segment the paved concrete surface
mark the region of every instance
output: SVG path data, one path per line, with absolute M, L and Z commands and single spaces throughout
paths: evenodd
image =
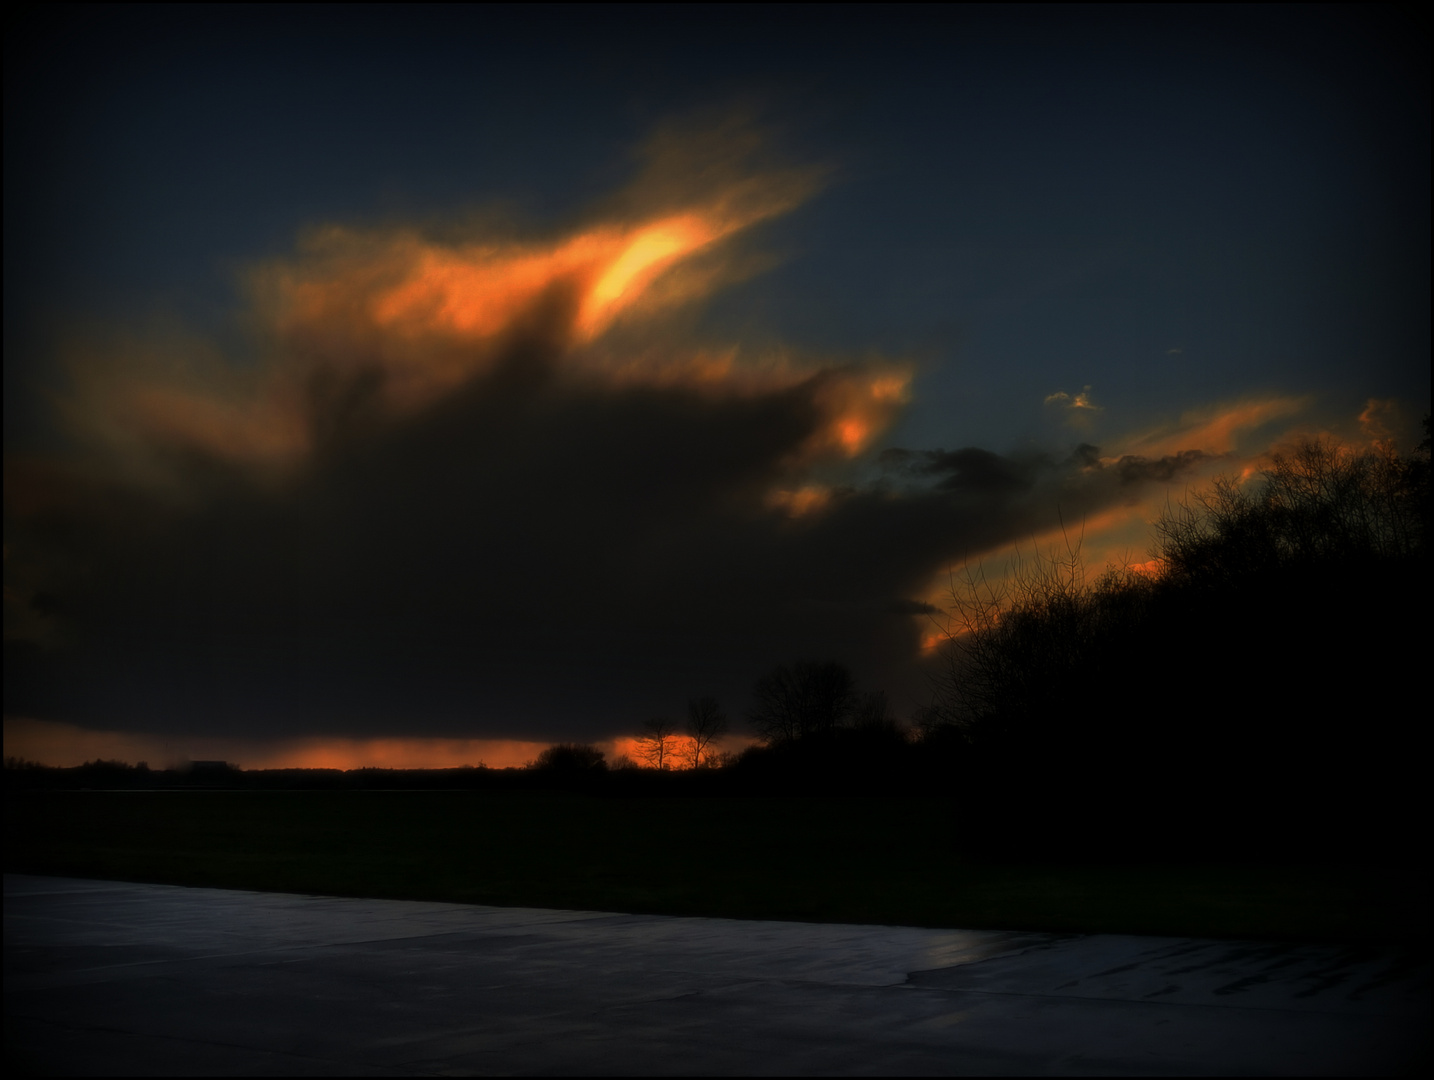
M 812 1074 L 1323 1074 L 1409 1072 L 1428 1060 L 1429 967 L 1392 950 L 1105 935 L 1058 935 L 718 920 L 314 897 L 6 875 L 4 883 L 4 1029 L 7 1064 L 43 1073 L 124 1075 Z

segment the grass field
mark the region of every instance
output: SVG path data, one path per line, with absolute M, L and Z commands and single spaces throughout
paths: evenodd
M 654 913 L 932 926 L 1297 939 L 1394 940 L 1428 945 L 1429 878 L 1424 859 L 1409 867 L 1198 865 L 1072 866 L 971 861 L 957 854 L 960 826 L 947 802 L 911 799 L 607 798 L 544 792 L 405 791 L 7 792 L 4 867 L 9 871 L 288 892 Z

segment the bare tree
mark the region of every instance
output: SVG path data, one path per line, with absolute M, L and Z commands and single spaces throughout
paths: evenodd
M 1074 539 L 1067 533 L 1062 546 L 1023 557 L 1019 552 L 1005 575 L 993 581 L 980 567 L 952 575 L 950 614 L 943 651 L 943 666 L 935 681 L 936 699 L 919 718 L 924 730 L 952 725 L 970 734 L 974 725 L 990 719 L 1058 715 L 1068 688 L 1105 659 L 1100 643 L 1109 643 L 1117 630 L 1137 625 L 1154 592 L 1156 582 L 1128 567 L 1111 566 L 1092 583 L 1082 556 L 1083 529 Z
M 769 743 L 794 741 L 813 736 L 829 735 L 846 720 L 852 709 L 854 694 L 850 672 L 844 665 L 832 662 L 822 663 L 805 662 L 777 667 L 759 679 L 753 689 L 753 702 L 748 716 L 760 736 Z
M 944 669 L 936 682 L 943 721 L 964 728 L 992 714 L 1028 711 L 1032 705 L 1043 701 L 1049 686 L 1049 670 L 1064 670 L 1079 652 L 1083 636 L 1080 620 L 1087 591 L 1085 566 L 1081 556 L 1083 529 L 1074 542 L 1064 533 L 1064 553 L 1056 549 L 1023 557 L 1019 549 L 1005 575 L 992 580 L 982 567 L 964 567 L 960 575 L 952 573 L 950 618 L 944 652 Z
M 852 711 L 852 722 L 854 727 L 861 729 L 894 729 L 900 726 L 891 714 L 886 693 L 880 689 L 858 695 Z
M 639 737 L 639 752 L 644 760 L 652 767 L 661 770 L 669 768 L 668 759 L 673 756 L 677 725 L 673 720 L 663 717 L 647 719 L 643 724 L 643 732 Z
M 712 764 L 713 753 L 712 744 L 728 731 L 729 721 L 714 697 L 705 696 L 689 700 L 687 728 L 690 740 L 687 750 L 689 760 L 693 769 Z
M 1152 626 L 1200 648 L 1190 634 L 1197 600 L 1204 619 L 1221 605 L 1248 600 L 1255 589 L 1280 611 L 1304 602 L 1314 573 L 1329 597 L 1337 575 L 1347 593 L 1381 561 L 1389 566 L 1425 552 L 1428 508 L 1427 466 L 1421 458 L 1400 459 L 1388 448 L 1360 453 L 1326 439 L 1310 439 L 1273 458 L 1260 478 L 1218 477 L 1206 490 L 1167 510 L 1154 525 L 1159 570 L 1154 575 L 1115 565 L 1098 576 L 1089 574 L 1081 556 L 1081 535 L 1065 534 L 1064 545 L 1018 558 L 1006 574 L 990 577 L 978 566 L 952 575 L 951 602 L 935 699 L 920 719 L 927 730 L 952 724 L 969 732 L 1011 720 L 1028 731 L 1068 713 L 1070 688 L 1080 685 L 1123 685 L 1131 677 L 1119 658 L 1132 651 L 1147 656 Z
M 1282 568 L 1364 558 L 1407 558 L 1425 549 L 1428 512 L 1427 464 L 1418 458 L 1400 458 L 1389 448 L 1359 453 L 1325 438 L 1303 440 L 1288 453 L 1274 454 L 1259 483 L 1247 484 L 1234 477 L 1218 477 L 1211 489 L 1165 511 L 1156 523 L 1157 551 L 1170 575 L 1194 586 L 1224 586 Z

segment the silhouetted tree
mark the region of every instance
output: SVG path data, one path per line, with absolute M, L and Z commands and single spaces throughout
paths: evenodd
M 669 767 L 668 758 L 673 754 L 673 743 L 677 728 L 676 724 L 672 719 L 659 717 L 646 720 L 643 724 L 643 731 L 638 740 L 640 753 L 644 760 L 653 768 L 663 770 Z
M 1155 526 L 1159 570 L 1152 574 L 1114 567 L 1090 582 L 1076 540 L 1051 554 L 1024 559 L 1013 574 L 993 582 L 978 570 L 954 579 L 944 667 L 932 707 L 922 712 L 923 745 L 943 745 L 962 771 L 978 826 L 1008 847 L 1039 842 L 1055 850 L 1141 851 L 1170 841 L 1229 846 L 1262 857 L 1301 843 L 1361 849 L 1380 817 L 1413 816 L 1417 785 L 1401 749 L 1409 741 L 1395 714 L 1370 703 L 1420 697 L 1428 628 L 1408 620 L 1408 598 L 1427 595 L 1428 469 L 1384 450 L 1357 454 L 1326 440 L 1310 440 L 1273 459 L 1267 473 L 1252 482 L 1223 477 L 1199 498 L 1168 511 Z M 1233 683 L 1223 673 L 1238 666 L 1251 674 Z
M 900 727 L 890 713 L 888 700 L 885 691 L 877 690 L 856 695 L 851 714 L 852 726 L 859 729 L 885 729 Z
M 706 696 L 689 700 L 687 728 L 690 741 L 686 749 L 691 766 L 695 769 L 712 764 L 712 744 L 728 731 L 729 726 L 728 719 L 715 698 Z
M 935 703 L 923 713 L 923 727 L 949 724 L 966 730 L 979 723 L 1009 722 L 1059 709 L 1075 678 L 1089 678 L 1094 643 L 1142 597 L 1149 580 L 1128 570 L 1112 569 L 1091 584 L 1081 554 L 1083 536 L 1067 537 L 1061 550 L 1019 558 L 1009 575 L 992 581 L 979 566 L 952 577 L 952 604 Z
M 1290 567 L 1313 567 L 1323 563 L 1408 558 L 1425 549 L 1428 511 L 1427 462 L 1421 473 L 1419 459 L 1402 459 L 1389 450 L 1356 453 L 1326 438 L 1304 440 L 1289 454 L 1276 454 L 1259 482 L 1248 484 L 1230 476 L 1217 479 L 1209 491 L 1162 514 L 1156 525 L 1159 556 L 1165 561 L 1167 574 L 1197 587 L 1216 587 Z
M 531 767 L 537 770 L 567 775 L 582 775 L 602 772 L 606 770 L 605 754 L 590 744 L 563 743 L 551 746 L 542 751 Z
M 778 667 L 760 678 L 754 686 L 749 718 L 757 733 L 768 743 L 792 742 L 810 737 L 828 735 L 847 719 L 853 705 L 853 684 L 849 670 L 842 664 L 833 662 L 821 663 L 802 662 Z

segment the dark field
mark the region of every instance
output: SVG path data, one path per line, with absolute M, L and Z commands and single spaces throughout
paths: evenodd
M 1429 887 L 1426 867 L 1211 864 L 1070 865 L 980 861 L 960 856 L 953 804 L 934 799 L 608 798 L 550 792 L 404 791 L 9 791 L 6 798 L 5 867 L 7 871 L 285 892 L 671 914 L 926 926 L 1324 940 L 1428 942 Z

